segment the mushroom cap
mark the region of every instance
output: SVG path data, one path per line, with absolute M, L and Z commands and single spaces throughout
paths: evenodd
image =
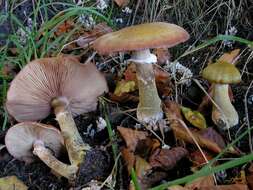
M 34 121 L 42 119 L 48 116 L 51 111 L 51 100 L 60 96 L 68 101 L 68 108 L 71 112 L 73 116 L 83 113 L 93 111 L 96 109 L 98 96 L 109 90 L 104 76 L 99 72 L 94 64 L 82 64 L 75 58 L 70 56 L 64 57 L 44 58 L 35 60 L 27 64 L 12 81 L 7 94 L 6 106 L 9 113 L 18 121 Z
M 241 80 L 241 76 L 239 70 L 232 64 L 227 62 L 221 61 L 219 61 L 213 64 L 209 64 L 202 72 L 202 77 L 209 81 L 213 83 L 226 84 L 239 83 Z
M 109 33 L 102 36 L 95 40 L 93 44 L 94 49 L 100 54 L 109 54 L 114 52 L 129 51 L 133 51 L 146 49 L 153 48 L 163 48 L 168 47 L 166 48 L 172 47 L 176 45 L 189 39 L 189 34 L 181 27 L 174 24 L 167 23 L 161 22 L 155 22 L 153 23 L 148 23 L 127 27 L 115 32 Z
M 34 154 L 33 153 L 33 143 L 37 140 L 43 141 L 45 145 L 45 147 L 49 148 L 54 154 L 57 157 L 60 153 L 64 146 L 64 141 L 62 136 L 59 130 L 52 126 L 38 123 L 34 122 L 24 122 L 15 125 L 8 130 L 6 135 L 5 138 L 5 144 L 10 154 L 17 159 L 23 161 L 27 162 L 31 162 L 36 158 Z

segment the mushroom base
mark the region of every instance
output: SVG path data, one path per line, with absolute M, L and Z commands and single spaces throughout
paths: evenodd
M 71 113 L 67 110 L 67 104 L 65 99 L 63 98 L 57 98 L 52 101 L 52 105 L 54 108 L 57 122 L 58 121 L 64 141 L 68 154 L 71 164 L 78 166 L 82 163 L 84 159 L 85 153 L 87 150 L 91 150 L 89 145 L 84 143 L 79 133 Z
M 139 103 L 137 109 L 137 117 L 141 122 L 148 123 L 154 123 L 163 118 L 163 113 L 161 107 L 161 101 L 158 94 L 155 82 L 155 76 L 153 68 L 153 64 L 147 64 L 135 63 L 136 67 L 136 73 L 138 82 L 139 94 Z
M 212 119 L 215 124 L 219 127 L 223 129 L 227 129 L 234 126 L 238 124 L 239 120 L 239 117 L 237 112 L 234 107 L 231 103 L 228 91 L 228 84 L 216 84 L 214 85 L 213 94 L 213 98 L 218 107 L 217 108 L 214 104 L 213 106 L 212 115 Z
M 43 142 L 41 141 L 35 141 L 33 148 L 34 148 L 33 153 L 36 155 L 48 166 L 56 173 L 64 177 L 65 177 L 71 181 L 72 181 L 76 178 L 76 174 L 78 170 L 78 167 L 74 165 L 69 165 L 65 164 L 57 159 L 58 158 L 55 158 L 51 151 L 45 147 Z

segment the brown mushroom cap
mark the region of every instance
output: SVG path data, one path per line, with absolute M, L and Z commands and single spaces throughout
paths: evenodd
M 172 47 L 176 45 L 189 39 L 189 35 L 184 29 L 179 26 L 172 24 L 160 22 L 155 22 L 153 23 L 149 23 L 132 26 L 125 28 L 115 32 L 109 33 L 100 37 L 94 42 L 93 46 L 96 51 L 100 54 L 109 54 L 114 52 L 127 51 L 144 50 L 142 49 L 155 48 Z
M 22 123 L 17 124 L 9 129 L 5 137 L 5 143 L 8 150 L 11 155 L 17 159 L 23 161 L 30 163 L 29 162 L 33 161 L 35 157 L 33 153 L 33 145 L 36 140 L 39 140 L 44 142 L 45 146 L 51 150 L 54 154 L 56 156 L 58 156 L 64 146 L 63 138 L 61 135 L 60 131 L 54 127 L 50 125 L 46 125 L 33 122 L 24 122 Z
M 223 84 L 227 84 L 238 83 L 241 81 L 241 76 L 239 70 L 232 64 L 227 62 L 221 61 L 219 61 L 213 64 L 209 64 L 202 72 L 202 77 L 209 81 L 213 83 Z
M 37 59 L 27 64 L 19 73 L 12 82 L 7 94 L 7 99 L 6 106 L 9 113 L 18 121 L 34 121 L 42 119 L 48 116 L 51 110 L 51 100 L 58 97 L 64 97 L 69 103 L 68 108 L 74 116 L 83 113 L 95 110 L 97 103 L 97 97 L 109 89 L 108 88 L 104 76 L 99 72 L 94 64 L 82 64 L 75 58 L 69 56 L 67 57 L 61 57 Z

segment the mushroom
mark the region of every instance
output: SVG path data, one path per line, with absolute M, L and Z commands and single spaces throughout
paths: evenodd
M 153 123 L 159 120 L 163 117 L 163 113 L 161 107 L 161 101 L 158 94 L 155 82 L 154 70 L 153 69 L 153 64 L 157 62 L 157 57 L 150 52 L 150 48 L 172 47 L 180 43 L 185 41 L 189 38 L 189 34 L 182 28 L 174 24 L 165 23 L 161 22 L 156 22 L 152 23 L 149 23 L 132 26 L 125 28 L 115 32 L 106 34 L 94 41 L 93 46 L 98 53 L 102 55 L 110 54 L 116 52 L 132 51 L 132 55 L 129 61 L 136 63 L 136 73 L 138 82 L 139 94 L 139 103 L 137 109 L 137 117 L 139 121 L 146 123 Z
M 51 111 L 51 107 L 53 107 L 56 118 L 59 123 L 71 164 L 78 165 L 82 162 L 85 154 L 85 151 L 90 149 L 89 145 L 84 143 L 78 131 L 72 116 L 96 110 L 98 97 L 108 90 L 108 88 L 104 76 L 99 72 L 94 64 L 82 64 L 74 57 L 66 56 L 68 57 L 60 57 L 37 59 L 27 64 L 19 73 L 12 82 L 8 91 L 6 106 L 9 113 L 18 121 L 34 121 L 42 119 L 48 116 Z
M 46 125 L 34 122 L 24 122 L 17 124 L 10 128 L 7 133 L 5 137 L 5 143 L 8 150 L 11 155 L 17 159 L 29 163 L 35 160 L 36 156 L 38 157 L 55 172 L 62 176 L 63 176 L 71 180 L 73 180 L 78 169 L 77 166 L 64 164 L 55 157 L 59 156 L 64 146 L 63 138 L 59 130 L 54 127 L 50 125 Z
M 232 64 L 227 62 L 221 61 L 217 61 L 217 62 L 213 64 L 209 64 L 203 71 L 201 76 L 210 82 L 215 84 L 212 91 L 213 99 L 215 103 L 213 106 L 212 115 L 212 119 L 215 124 L 220 127 L 224 129 L 229 128 L 238 124 L 239 120 L 238 114 L 234 107 L 231 103 L 229 95 L 229 84 L 238 83 L 241 81 L 241 77 L 240 73 L 236 67 Z

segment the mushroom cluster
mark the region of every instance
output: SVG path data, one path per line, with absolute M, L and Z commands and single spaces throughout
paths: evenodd
M 169 48 L 189 39 L 189 34 L 182 28 L 176 25 L 162 22 L 154 22 L 127 27 L 115 32 L 109 33 L 102 36 L 96 40 L 93 45 L 94 49 L 101 55 L 106 55 L 117 52 L 121 52 L 132 51 L 131 57 L 128 61 L 135 63 L 136 67 L 136 73 L 138 82 L 139 94 L 139 102 L 137 110 L 137 117 L 139 121 L 146 123 L 155 123 L 163 117 L 163 113 L 161 107 L 161 101 L 158 94 L 155 82 L 154 70 L 153 69 L 153 64 L 157 62 L 157 57 L 149 51 L 152 48 Z
M 19 122 L 30 121 L 35 121 L 43 119 L 51 113 L 52 107 L 58 121 L 71 164 L 74 168 L 79 166 L 83 162 L 86 151 L 90 149 L 89 145 L 84 143 L 78 131 L 72 116 L 96 110 L 98 96 L 99 96 L 108 91 L 107 83 L 103 75 L 99 72 L 94 64 L 81 64 L 76 58 L 69 56 L 64 57 L 59 57 L 38 59 L 27 64 L 19 73 L 12 82 L 8 91 L 6 106 L 9 113 Z M 49 153 L 43 146 L 42 141 L 37 141 L 33 145 L 34 153 L 41 158 L 41 151 L 48 155 Z M 63 169 L 58 168 L 58 172 L 67 178 Z M 10 143 L 9 136 L 6 142 Z M 56 164 L 62 166 L 66 167 L 62 164 Z M 8 146 L 9 151 L 11 146 Z M 25 127 L 30 129 L 31 127 Z M 29 130 L 25 130 L 29 133 Z

